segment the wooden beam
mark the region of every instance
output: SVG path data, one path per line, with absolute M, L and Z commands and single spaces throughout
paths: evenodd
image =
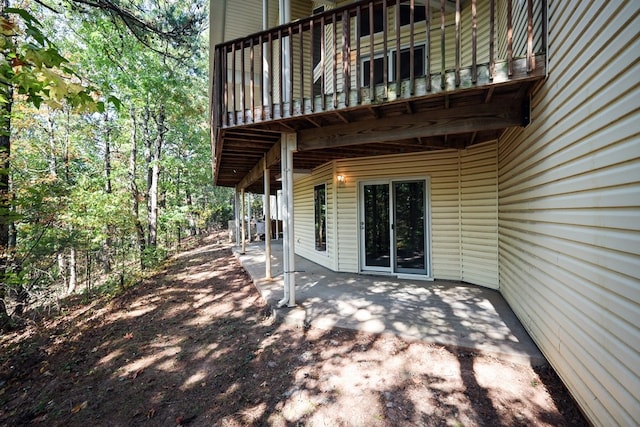
M 335 115 L 342 121 L 345 123 L 349 123 L 349 120 L 341 113 L 337 111 L 334 111 Z
M 319 129 L 303 130 L 298 135 L 298 151 L 310 150 L 391 141 L 395 140 L 470 132 L 519 126 L 521 122 L 521 106 L 519 100 L 504 100 L 491 104 L 472 105 L 458 108 L 424 112 L 410 115 L 382 118 L 373 123 L 369 121 L 352 123 L 348 125 L 334 125 Z
M 318 122 L 314 121 L 311 117 L 305 116 L 304 115 L 304 119 L 308 121 L 310 123 L 316 127 L 321 127 L 321 126 Z
M 264 169 L 269 168 L 280 160 L 280 155 L 281 139 L 277 143 L 272 146 L 269 150 L 253 167 L 242 179 L 238 184 L 237 188 L 242 189 L 246 188 L 263 177 Z

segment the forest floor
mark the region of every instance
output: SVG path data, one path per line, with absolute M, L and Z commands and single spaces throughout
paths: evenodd
M 101 297 L 87 303 L 78 295 L 65 301 L 61 313 L 25 324 L 23 328 L 0 337 L 0 425 L 93 426 L 159 425 L 228 426 L 539 426 L 586 425 L 585 419 L 552 369 L 511 364 L 491 357 L 422 342 L 341 329 L 300 328 L 275 321 L 260 296 L 220 235 L 209 235 L 193 247 L 171 258 L 158 272 L 115 298 Z

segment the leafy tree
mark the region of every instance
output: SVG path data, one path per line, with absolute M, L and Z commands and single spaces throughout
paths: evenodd
M 92 94 L 93 90 L 83 84 L 68 62 L 59 52 L 57 48 L 42 32 L 42 25 L 33 15 L 22 9 L 10 8 L 3 4 L 0 16 L 0 30 L 2 34 L 0 45 L 0 144 L 0 281 L 0 329 L 6 324 L 8 319 L 4 298 L 10 283 L 14 282 L 21 273 L 21 267 L 13 255 L 16 243 L 14 224 L 15 218 L 12 202 L 13 196 L 10 185 L 11 131 L 11 124 L 14 94 L 18 94 L 27 102 L 38 108 L 42 103 L 58 108 L 65 102 L 74 107 L 86 111 L 96 111 L 104 108 L 104 103 L 94 101 Z
M 186 236 L 195 235 L 218 223 L 225 223 L 233 214 L 233 191 L 214 187 L 211 181 L 206 82 L 207 69 L 205 40 L 197 32 L 202 21 L 193 11 L 204 14 L 206 3 L 195 0 L 170 5 L 155 5 L 152 11 L 147 3 L 64 0 L 60 3 L 41 2 L 28 13 L 10 8 L 3 18 L 11 29 L 3 48 L 4 107 L 7 142 L 18 149 L 6 152 L 5 222 L 8 247 L 1 291 L 11 288 L 15 308 L 20 307 L 20 298 L 46 298 L 53 293 L 66 293 L 95 288 L 98 283 L 115 284 L 122 288 L 139 274 L 140 269 L 151 266 Z M 45 60 L 34 62 L 29 50 L 55 49 L 57 63 Z M 12 62 L 12 53 L 23 61 Z

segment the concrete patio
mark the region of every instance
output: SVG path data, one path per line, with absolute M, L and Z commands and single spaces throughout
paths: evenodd
M 489 289 L 461 282 L 438 280 L 432 282 L 416 280 L 404 280 L 391 276 L 377 276 L 334 272 L 296 255 L 296 307 L 275 308 L 278 301 L 283 298 L 282 253 L 281 241 L 272 241 L 272 280 L 265 280 L 265 265 L 264 242 L 247 244 L 245 254 L 241 254 L 236 246 L 235 253 L 263 297 L 273 308 L 277 316 L 290 323 L 328 329 L 335 326 L 375 333 L 388 333 L 441 345 L 449 345 L 478 352 L 516 363 L 538 366 L 547 362 L 499 292 Z

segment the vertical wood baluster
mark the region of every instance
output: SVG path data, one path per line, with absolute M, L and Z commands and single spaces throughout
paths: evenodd
M 287 100 L 289 104 L 289 117 L 293 116 L 294 84 L 294 73 L 293 42 L 294 44 L 293 35 L 293 27 L 288 25 L 287 32 L 288 33 L 287 42 L 285 48 L 288 52 L 289 65 L 288 82 L 289 87 L 288 96 Z
M 428 4 L 425 6 L 426 10 L 426 20 L 425 24 L 426 32 L 426 65 L 425 72 L 427 87 L 427 91 L 431 91 L 431 29 L 431 8 Z
M 369 70 L 370 77 L 369 81 L 370 95 L 370 100 L 372 103 L 375 99 L 374 71 L 374 9 L 373 2 L 369 2 L 369 37 L 370 41 Z
M 349 106 L 351 84 L 350 69 L 350 59 L 351 55 L 350 50 L 350 24 L 349 11 L 345 9 L 342 15 L 342 56 L 342 64 L 343 84 L 345 96 L 345 107 Z
M 222 80 L 223 88 L 223 104 L 222 109 L 223 119 L 223 123 L 225 126 L 229 126 L 229 119 L 228 112 L 229 98 L 228 71 L 227 67 L 228 63 L 227 56 L 228 58 L 228 46 L 224 46 L 222 49 L 221 58 L 221 63 L 220 76 Z
M 383 13 L 382 11 L 383 19 L 383 73 L 384 93 L 384 97 L 387 98 L 387 93 L 389 80 L 388 69 L 388 19 L 387 0 L 383 0 Z M 371 65 L 373 68 L 374 62 L 372 59 Z M 374 29 L 372 26 L 371 30 L 373 33 Z
M 283 33 L 282 29 L 278 29 L 279 51 L 278 55 L 279 67 L 278 91 L 279 95 L 279 116 L 280 118 L 284 117 L 283 81 L 284 73 L 283 66 L 284 68 L 283 57 L 284 46 L 283 39 Z
M 321 18 L 321 80 L 321 107 L 322 111 L 326 111 L 326 100 L 325 96 L 326 90 L 325 66 L 326 50 L 325 24 L 326 25 L 325 17 L 324 14 Z
M 355 32 L 356 44 L 355 67 L 355 82 L 356 82 L 355 86 L 357 90 L 356 97 L 356 102 L 359 106 L 362 102 L 361 95 L 361 83 L 360 79 L 361 73 L 361 65 L 360 63 L 361 59 L 360 30 L 359 26 L 361 22 L 362 14 L 361 7 L 359 4 L 356 9 L 356 19 Z
M 268 116 L 269 120 L 274 118 L 274 105 L 273 86 L 274 72 L 273 68 L 274 60 L 273 53 L 274 55 L 273 42 L 273 34 L 270 32 L 268 35 L 268 60 L 267 67 L 268 71 L 267 82 L 268 85 L 267 90 Z
M 396 35 L 395 60 L 392 66 L 393 73 L 393 77 L 396 83 L 396 96 L 400 96 L 401 88 L 401 83 L 400 79 L 401 73 L 401 65 L 400 56 L 401 52 L 400 45 L 400 40 L 401 36 L 400 29 L 400 0 L 396 0 L 395 7 L 395 31 Z
M 337 34 L 337 17 L 336 13 L 332 13 L 332 18 L 333 51 L 332 72 L 332 83 L 333 89 L 332 93 L 333 109 L 337 108 L 337 71 L 338 57 Z
M 264 121 L 265 107 L 266 101 L 265 97 L 266 91 L 265 71 L 264 62 L 266 57 L 265 52 L 265 46 L 263 36 L 261 33 L 258 38 L 258 42 L 260 46 L 260 64 L 259 68 L 260 76 L 260 106 L 260 119 Z
M 476 84 L 477 80 L 477 0 L 472 0 L 472 62 L 472 68 L 471 72 L 472 76 L 472 83 Z
M 508 72 L 508 76 L 512 76 L 513 72 L 513 66 L 512 62 L 513 58 L 513 33 L 512 10 L 512 0 L 507 0 L 507 52 Z
M 456 43 L 455 50 L 455 85 L 457 88 L 460 84 L 460 67 L 461 45 L 460 35 L 461 27 L 461 19 L 460 0 L 456 0 L 455 28 L 456 35 L 455 36 Z
M 236 48 L 235 43 L 232 46 L 232 77 L 231 103 L 231 107 L 232 119 L 231 124 L 236 125 L 236 103 L 235 99 L 236 85 Z
M 528 7 L 527 32 L 528 30 L 527 39 L 527 72 L 529 73 L 535 69 L 535 58 L 533 55 L 533 0 L 528 0 Z
M 415 63 L 414 34 L 414 22 L 415 18 L 414 14 L 415 4 L 415 0 L 410 0 L 410 66 L 410 78 L 409 93 L 412 97 L 415 91 L 414 89 L 415 83 Z M 427 3 L 425 8 L 429 7 Z
M 298 24 L 299 56 L 299 86 L 300 90 L 299 107 L 299 114 L 306 114 L 305 104 L 304 89 L 305 85 L 304 76 L 305 76 L 304 69 L 304 42 L 302 22 Z
M 250 116 L 251 122 L 255 122 L 255 80 L 254 76 L 255 70 L 255 57 L 254 40 L 255 39 L 251 38 L 250 43 L 250 105 L 251 109 Z
M 245 49 L 244 42 L 241 42 L 240 53 L 240 70 L 241 76 L 240 99 L 240 106 L 241 110 L 240 119 L 240 124 L 244 124 L 246 121 L 246 99 L 245 88 L 246 84 L 245 67 Z
M 445 0 L 441 0 L 441 88 L 444 89 L 445 87 Z
M 315 100 L 314 87 L 315 71 L 314 56 L 315 44 L 314 27 L 315 23 L 315 19 L 310 20 L 310 50 L 309 54 L 311 67 L 309 88 L 310 92 L 310 105 L 311 113 L 315 112 Z
M 489 56 L 490 54 L 489 69 L 489 78 L 493 81 L 495 70 L 495 0 L 491 0 L 490 3 L 490 51 Z

